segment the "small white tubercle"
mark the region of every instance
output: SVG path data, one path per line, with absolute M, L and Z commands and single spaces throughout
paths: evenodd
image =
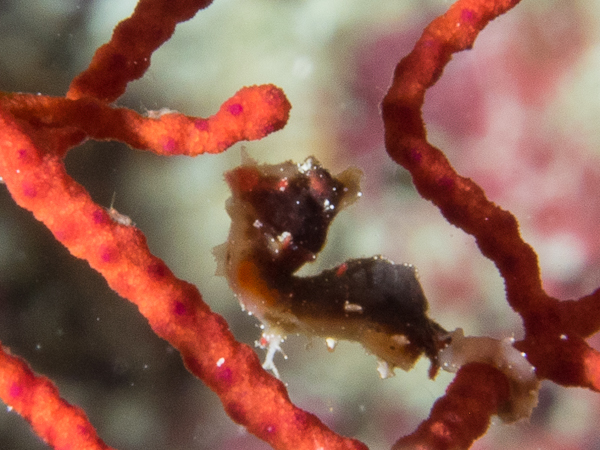
M 532 411 L 538 402 L 539 381 L 535 373 L 535 369 L 527 360 L 524 355 L 513 346 L 514 338 L 507 338 L 500 340 L 487 337 L 464 336 L 463 330 L 459 328 L 450 333 L 452 337 L 451 344 L 439 352 L 439 361 L 441 368 L 449 372 L 456 372 L 462 366 L 468 363 L 477 362 L 489 364 L 497 368 L 507 376 L 510 384 L 510 402 L 498 414 L 503 421 L 509 423 L 514 422 L 520 419 L 530 417 Z
M 394 371 L 386 361 L 381 360 L 377 360 L 377 370 L 381 379 L 386 379 L 391 377 L 395 375 Z

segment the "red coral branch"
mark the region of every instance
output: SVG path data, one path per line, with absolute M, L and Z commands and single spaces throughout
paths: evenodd
M 399 62 L 395 70 L 393 83 L 382 103 L 386 148 L 392 158 L 411 172 L 415 186 L 423 197 L 435 203 L 448 221 L 474 236 L 481 252 L 495 263 L 504 280 L 508 304 L 523 317 L 526 338 L 514 346 L 526 353 L 528 359 L 535 367 L 538 378 L 546 378 L 566 386 L 580 386 L 598 390 L 599 354 L 583 340 L 600 329 L 599 291 L 577 300 L 562 303 L 546 294 L 542 288 L 537 257 L 532 248 L 521 238 L 516 218 L 486 198 L 484 191 L 473 180 L 458 175 L 442 152 L 428 143 L 421 112 L 426 90 L 438 80 L 453 53 L 470 48 L 479 32 L 489 21 L 512 8 L 518 1 L 489 1 L 459 0 L 442 16 L 432 22 L 425 30 L 411 53 Z M 466 404 L 467 409 L 476 405 Z M 434 439 L 433 434 L 426 439 Z M 421 433 L 434 433 L 430 430 Z
M 73 255 L 87 260 L 116 292 L 136 304 L 156 333 L 180 351 L 187 367 L 219 395 L 229 416 L 275 448 L 312 449 L 365 449 L 363 443 L 336 435 L 315 417 L 291 404 L 284 385 L 264 371 L 251 348 L 235 341 L 222 317 L 211 312 L 194 286 L 176 278 L 163 261 L 150 253 L 144 236 L 138 228 L 114 221 L 106 210 L 93 202 L 89 194 L 67 174 L 62 160 L 69 149 L 88 138 L 116 140 L 164 155 L 221 152 L 239 140 L 259 139 L 285 125 L 291 108 L 282 91 L 272 85 L 244 88 L 223 104 L 218 113 L 206 120 L 171 113 L 145 118 L 133 111 L 108 105 L 124 92 L 129 82 L 142 76 L 150 64 L 151 54 L 174 33 L 175 26 L 211 3 L 205 0 L 141 0 L 132 16 L 118 25 L 110 42 L 98 50 L 89 68 L 73 80 L 66 98 L 17 94 L 0 94 L 0 175 L 17 204 L 31 211 Z M 516 218 L 487 199 L 480 186 L 456 173 L 443 153 L 428 143 L 421 113 L 426 90 L 436 82 L 453 53 L 469 48 L 488 22 L 516 5 L 519 1 L 461 0 L 428 26 L 412 52 L 397 65 L 392 86 L 382 104 L 387 151 L 394 160 L 409 170 L 420 193 L 438 206 L 447 220 L 474 236 L 483 254 L 494 261 L 505 281 L 508 303 L 522 316 L 527 337 L 516 345 L 536 368 L 538 376 L 558 383 L 600 389 L 600 355 L 583 340 L 600 330 L 600 290 L 578 300 L 560 302 L 543 292 L 536 253 L 520 236 Z M 435 404 L 430 417 L 414 433 L 398 441 L 394 448 L 467 448 L 487 429 L 491 415 L 501 412 L 509 395 L 509 382 L 503 373 L 483 363 L 463 366 L 443 398 Z M 81 411 L 60 399 L 55 387 L 45 378 L 35 376 L 24 362 L 4 352 L 0 354 L 0 397 L 31 422 L 35 431 L 55 448 L 106 448 Z
M 314 447 L 349 449 L 366 448 L 361 443 L 338 436 L 325 427 L 315 416 L 300 409 L 291 404 L 284 385 L 263 370 L 255 353 L 246 345 L 236 342 L 222 317 L 211 312 L 194 286 L 176 278 L 161 260 L 150 253 L 143 234 L 134 227 L 121 225 L 112 220 L 105 209 L 94 203 L 85 189 L 69 177 L 65 170 L 61 159 L 37 148 L 27 134 L 30 128 L 16 123 L 7 112 L 0 111 L 0 142 L 4 151 L 0 154 L 0 171 L 9 190 L 18 204 L 34 213 L 70 251 L 73 255 L 87 260 L 91 266 L 100 272 L 114 290 L 137 305 L 157 335 L 167 340 L 180 351 L 188 369 L 200 378 L 220 396 L 227 412 L 234 420 L 245 425 L 248 430 L 277 448 L 309 449 Z
M 94 428 L 83 411 L 79 408 L 70 404 L 60 397 L 58 391 L 52 382 L 44 377 L 36 376 L 22 359 L 11 355 L 7 350 L 0 345 L 0 399 L 29 421 L 34 431 L 47 443 L 57 449 L 106 450 L 110 449 L 97 435 Z
M 110 43 L 100 48 L 87 71 L 74 80 L 67 99 L 25 95 L 3 95 L 0 101 L 0 174 L 16 202 L 33 213 L 73 255 L 87 260 L 91 266 L 100 272 L 114 290 L 137 305 L 156 333 L 167 340 L 180 351 L 188 369 L 200 378 L 220 396 L 229 415 L 276 448 L 329 448 L 352 449 L 365 448 L 362 443 L 337 436 L 312 415 L 291 404 L 284 385 L 263 370 L 255 353 L 247 346 L 235 341 L 223 318 L 211 312 L 194 286 L 176 278 L 161 260 L 151 254 L 142 233 L 136 228 L 114 222 L 105 209 L 94 203 L 88 193 L 67 174 L 62 159 L 68 149 L 87 137 L 121 140 L 133 146 L 163 154 L 195 154 L 222 151 L 241 139 L 258 139 L 282 127 L 288 119 L 290 105 L 282 92 L 273 86 L 244 88 L 224 104 L 218 113 L 208 120 L 191 118 L 178 114 L 166 114 L 157 119 L 144 118 L 131 111 L 109 107 L 104 102 L 114 100 L 123 92 L 128 81 L 140 77 L 148 66 L 150 54 L 171 35 L 176 23 L 189 18 L 208 2 L 174 2 L 142 0 L 131 17 L 118 26 Z M 52 427 L 42 435 L 60 434 L 62 439 L 70 439 L 66 430 Z M 40 407 L 30 400 L 28 406 L 35 415 Z
M 473 363 L 464 366 L 460 369 L 452 383 L 448 387 L 445 396 L 437 400 L 433 406 L 429 418 L 420 425 L 415 432 L 398 440 L 392 450 L 422 449 L 433 450 L 467 449 L 478 438 L 484 434 L 488 427 L 491 415 L 495 414 L 509 399 L 509 384 L 504 374 L 497 369 L 485 364 Z
M 73 144 L 70 140 L 83 140 L 82 131 L 86 137 L 98 140 L 118 140 L 140 150 L 150 150 L 161 155 L 181 155 L 196 156 L 203 153 L 220 153 L 239 141 L 260 139 L 284 126 L 288 119 L 291 106 L 282 91 L 273 85 L 264 85 L 243 88 L 223 104 L 217 114 L 207 119 L 190 117 L 177 113 L 165 113 L 156 117 L 144 117 L 134 111 L 124 108 L 115 108 L 93 98 L 83 98 L 78 100 L 29 94 L 0 94 L 0 103 L 16 118 L 27 122 L 52 135 L 59 129 L 74 129 L 72 135 L 66 135 L 67 142 L 56 147 L 46 147 L 44 151 L 57 151 L 59 157 Z
M 479 31 L 491 20 L 514 6 L 518 1 L 485 1 L 461 0 L 454 4 L 447 13 L 432 22 L 425 30 L 412 52 L 399 63 L 395 70 L 393 83 L 382 103 L 386 148 L 392 158 L 411 172 L 416 187 L 421 195 L 435 203 L 448 221 L 475 237 L 483 254 L 494 261 L 506 282 L 506 287 L 511 305 L 516 311 L 523 311 L 529 303 L 543 298 L 537 258 L 532 248 L 521 240 L 516 219 L 508 212 L 501 209 L 486 198 L 482 189 L 470 179 L 458 175 L 442 152 L 427 142 L 425 128 L 421 115 L 426 90 L 437 81 L 452 54 L 471 47 Z
M 583 297 L 577 300 L 562 301 L 557 306 L 559 316 L 562 322 L 561 326 L 567 334 L 575 334 L 585 338 L 589 337 L 600 330 L 600 311 L 598 307 L 600 303 L 600 289 L 598 289 L 591 294 Z
M 152 53 L 171 37 L 177 24 L 191 19 L 197 11 L 210 5 L 213 0 L 182 0 L 178 1 L 162 0 L 140 0 L 131 17 L 123 21 L 116 26 L 110 41 L 97 50 L 88 68 L 74 79 L 67 94 L 67 98 L 74 99 L 90 97 L 111 103 L 123 94 L 128 83 L 143 76 L 149 66 Z

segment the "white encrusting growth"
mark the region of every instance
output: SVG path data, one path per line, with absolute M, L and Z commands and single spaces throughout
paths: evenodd
M 110 207 L 106 209 L 107 212 L 113 221 L 121 225 L 128 226 L 135 226 L 135 223 L 131 219 L 131 218 L 125 215 L 118 212 L 114 207 L 116 192 L 113 192 L 113 194 L 111 202 Z
M 439 361 L 442 369 L 451 372 L 456 372 L 462 366 L 468 363 L 477 362 L 489 364 L 497 368 L 507 376 L 510 384 L 510 400 L 508 405 L 499 412 L 499 416 L 507 423 L 530 417 L 533 408 L 537 405 L 540 383 L 535 373 L 535 369 L 527 360 L 524 354 L 513 347 L 514 338 L 507 338 L 500 340 L 487 337 L 464 336 L 463 330 L 459 328 L 451 332 L 452 340 L 451 344 L 439 352 Z
M 162 108 L 158 110 L 148 110 L 146 113 L 147 117 L 153 119 L 160 119 L 163 115 L 170 114 L 176 114 L 180 113 L 178 111 L 167 108 Z

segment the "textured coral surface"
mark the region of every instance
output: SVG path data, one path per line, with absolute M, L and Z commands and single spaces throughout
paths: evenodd
M 496 268 L 479 254 L 474 241 L 442 220 L 438 212 L 416 194 L 405 172 L 397 169 L 385 154 L 379 104 L 387 88 L 394 64 L 412 48 L 426 24 L 448 7 L 447 2 L 383 2 L 375 8 L 333 1 L 276 3 L 218 2 L 179 29 L 173 39 L 154 55 L 146 78 L 132 84 L 116 104 L 137 111 L 105 112 L 140 120 L 132 135 L 123 119 L 108 134 L 139 148 L 151 148 L 160 153 L 186 153 L 189 131 L 168 127 L 166 111 L 156 112 L 150 141 L 135 140 L 148 110 L 170 107 L 190 116 L 209 117 L 243 85 L 274 83 L 283 88 L 294 107 L 289 127 L 258 144 L 247 144 L 253 157 L 273 162 L 315 154 L 336 172 L 352 163 L 366 172 L 365 199 L 344 217 L 332 236 L 322 265 L 330 267 L 344 259 L 379 253 L 417 265 L 436 320 L 449 329 L 462 325 L 471 334 L 524 338 L 521 322 L 507 306 Z M 600 257 L 597 235 L 599 178 L 597 118 L 597 13 L 587 2 L 525 2 L 484 29 L 472 50 L 457 55 L 425 98 L 425 115 L 430 140 L 443 150 L 461 175 L 472 177 L 493 201 L 516 214 L 524 236 L 539 255 L 545 292 L 563 300 L 585 296 L 597 288 Z M 86 263 L 73 259 L 29 213 L 19 210 L 4 189 L 0 198 L 0 341 L 57 384 L 63 397 L 84 409 L 104 441 L 117 448 L 268 448 L 228 420 L 214 396 L 184 369 L 177 351 L 154 335 L 136 308 L 118 298 Z M 223 204 L 228 194 L 221 173 L 239 163 L 239 152 L 215 156 L 160 158 L 107 143 L 88 143 L 67 155 L 67 171 L 88 190 L 96 205 L 81 246 L 102 242 L 97 264 L 107 264 L 118 258 L 138 259 L 134 251 L 124 255 L 93 228 L 104 223 L 126 239 L 142 239 L 136 230 L 114 225 L 106 213 L 116 192 L 114 208 L 130 217 L 146 235 L 149 247 L 179 276 L 196 284 L 213 310 L 224 313 L 237 338 L 251 344 L 260 332 L 241 312 L 221 280 L 215 280 L 209 248 L 225 240 L 227 225 Z M 305 338 L 288 342 L 289 360 L 278 365 L 293 401 L 342 434 L 359 438 L 374 448 L 389 447 L 400 436 L 415 431 L 451 377 L 426 382 L 426 364 L 381 383 L 373 359 L 356 346 L 340 345 L 334 354 L 327 353 L 321 341 L 305 352 Z M 108 39 L 113 25 L 131 13 L 134 5 L 107 1 L 85 2 L 41 2 L 22 12 L 17 2 L 0 5 L 3 32 L 0 56 L 0 90 L 64 95 L 73 76 L 87 66 L 95 48 Z M 521 343 L 544 376 L 566 384 L 596 384 L 595 356 L 579 337 L 595 332 L 598 313 L 594 296 L 577 309 L 571 304 L 552 305 L 540 300 L 538 309 L 521 306 L 534 298 L 515 281 L 511 304 L 523 312 L 532 336 Z M 473 448 L 514 448 L 595 448 L 598 438 L 595 427 L 598 403 L 591 390 L 565 389 L 547 381 L 531 421 L 508 427 L 496 423 Z M 37 145 L 57 146 L 82 139 L 82 134 L 107 138 L 102 119 L 106 107 L 95 101 L 4 95 L 0 101 L 24 126 Z M 14 411 L 0 415 L 0 448 L 44 448 Z M 81 223 L 75 209 L 63 209 L 64 222 L 51 229 L 67 243 Z M 31 199 L 44 189 L 48 170 L 62 170 L 51 157 L 44 172 L 22 188 Z M 224 325 L 217 320 L 199 345 L 210 348 Z M 249 109 L 234 100 L 222 112 L 236 117 Z M 66 206 L 58 200 L 45 202 L 50 217 Z M 171 277 L 160 263 L 146 276 Z M 35 131 L 69 124 L 77 126 L 60 133 Z M 59 186 L 80 200 L 84 195 L 80 187 Z M 189 126 L 200 134 L 209 123 L 192 119 Z M 122 91 L 111 89 L 95 97 L 114 100 Z M 228 408 L 236 420 L 246 420 L 242 408 Z M 222 150 L 232 142 L 216 138 L 212 148 Z M 174 304 L 169 314 L 186 312 L 185 302 Z M 309 430 L 314 416 L 297 417 Z M 462 220 L 454 209 L 445 213 L 452 221 Z M 461 20 L 477 20 L 477 14 L 462 13 Z M 80 113 L 96 108 L 92 121 Z M 494 381 L 495 392 L 502 394 L 502 381 Z M 70 99 L 80 98 L 79 88 L 71 90 Z M 230 380 L 223 372 L 216 384 Z M 259 434 L 273 434 L 268 424 Z

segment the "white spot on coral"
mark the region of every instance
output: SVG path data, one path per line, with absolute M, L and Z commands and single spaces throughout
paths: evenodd
M 131 218 L 125 215 L 118 212 L 115 208 L 111 207 L 112 208 L 107 209 L 107 211 L 112 220 L 117 223 L 121 225 L 128 226 L 134 226 L 134 222 L 131 219 Z
M 135 225 L 131 218 L 125 215 L 120 213 L 113 207 L 116 193 L 113 194 L 110 206 L 107 210 L 107 212 L 113 221 L 121 225 L 128 226 L 133 226 Z
M 222 357 L 218 360 L 217 359 L 216 365 L 217 367 L 221 367 L 224 363 L 226 358 Z
M 148 118 L 154 119 L 158 119 L 162 116 L 166 114 L 174 114 L 178 113 L 178 111 L 167 108 L 162 108 L 158 110 L 148 110 L 146 114 Z

